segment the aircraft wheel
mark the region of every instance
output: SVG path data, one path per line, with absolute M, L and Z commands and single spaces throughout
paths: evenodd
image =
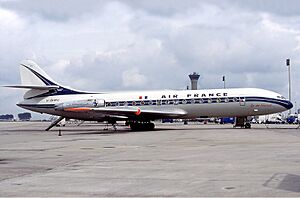
M 155 126 L 154 123 L 148 122 L 150 123 L 141 123 L 137 122 L 135 123 L 130 123 L 130 127 L 132 131 L 149 131 L 154 130 Z
M 147 129 L 151 131 L 154 130 L 155 126 L 154 123 L 147 123 L 146 126 L 147 124 Z
M 245 128 L 250 129 L 251 128 L 251 124 L 250 123 L 246 123 L 245 126 Z
M 139 123 L 130 123 L 130 127 L 132 131 L 137 131 L 139 127 L 138 124 Z

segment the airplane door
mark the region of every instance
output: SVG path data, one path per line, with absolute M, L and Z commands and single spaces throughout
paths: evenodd
M 93 103 L 94 107 L 105 107 L 105 100 L 101 99 L 94 99 Z
M 246 102 L 245 97 L 239 97 L 239 102 L 240 106 L 245 106 L 246 104 Z

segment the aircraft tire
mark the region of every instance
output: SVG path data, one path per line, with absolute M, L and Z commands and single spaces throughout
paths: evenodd
M 135 123 L 130 123 L 130 127 L 132 131 L 150 131 L 154 130 L 155 127 L 154 123 L 148 122 L 150 123 L 141 123 L 137 122 Z
M 132 131 L 137 131 L 138 129 L 138 123 L 130 123 L 130 127 Z
M 155 126 L 154 123 L 147 123 L 148 126 L 147 127 L 149 131 L 150 131 L 154 130 Z
M 245 126 L 246 129 L 250 129 L 251 128 L 251 124 L 250 123 L 246 123 Z

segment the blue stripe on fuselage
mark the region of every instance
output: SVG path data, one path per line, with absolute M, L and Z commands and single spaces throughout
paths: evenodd
M 259 97 L 246 97 L 246 102 L 265 102 L 277 104 L 282 106 L 287 109 L 291 109 L 293 106 L 293 105 L 290 101 L 277 99 L 273 98 Z

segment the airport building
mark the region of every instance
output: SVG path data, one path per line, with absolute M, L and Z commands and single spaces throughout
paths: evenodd
M 0 115 L 0 121 L 10 121 L 14 120 L 14 116 L 11 114 L 6 114 L 4 115 Z
M 200 75 L 198 73 L 194 72 L 193 73 L 189 75 L 189 77 L 191 81 L 191 90 L 197 90 L 198 78 L 199 80 Z

